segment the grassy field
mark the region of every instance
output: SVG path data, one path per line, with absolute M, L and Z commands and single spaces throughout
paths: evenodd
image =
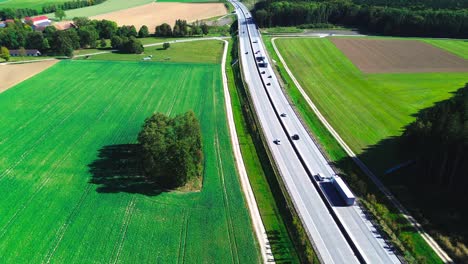
M 40 1 L 34 0 L 0 0 L 0 9 L 7 8 L 29 8 L 38 10 L 42 10 L 42 6 L 47 5 L 56 4 L 60 4 L 69 0 L 38 0 Z
M 424 39 L 423 41 L 430 44 L 453 53 L 463 58 L 468 59 L 468 40 L 448 40 L 428 39 Z
M 166 263 L 181 262 L 204 263 L 259 263 L 259 256 L 244 198 L 240 189 L 232 154 L 225 116 L 219 64 L 171 64 L 124 62 L 63 61 L 34 77 L 0 94 L 0 153 L 0 184 L 2 216 L 0 220 L 0 262 L 7 263 L 43 262 L 80 263 L 147 263 L 151 262 Z M 173 115 L 193 108 L 201 122 L 205 161 L 203 189 L 197 193 L 160 192 L 146 185 L 145 181 L 138 177 L 139 171 L 132 161 L 132 147 L 144 119 L 156 110 Z
M 287 63 L 300 83 L 327 119 L 353 150 L 357 153 L 361 153 L 367 148 L 378 143 L 383 139 L 400 135 L 404 126 L 415 119 L 412 115 L 436 102 L 449 98 L 452 92 L 463 86 L 467 79 L 467 73 L 441 73 L 397 74 L 363 74 L 327 39 L 304 39 L 277 39 L 276 43 Z
M 222 2 L 219 0 L 157 0 L 157 2 L 174 2 L 191 3 L 203 3 L 218 2 Z
M 103 14 L 125 9 L 142 5 L 154 2 L 153 0 L 134 0 L 130 1 L 124 0 L 106 0 L 105 2 L 97 5 L 77 9 L 67 10 L 65 11 L 66 15 L 66 19 L 71 19 L 75 17 L 92 16 Z M 52 18 L 56 16 L 52 13 L 46 15 Z
M 158 46 L 146 47 L 143 54 L 130 54 L 110 53 L 95 55 L 91 56 L 88 60 L 109 60 L 132 61 L 142 61 L 143 58 L 152 55 L 151 62 L 191 62 L 214 63 L 219 62 L 222 56 L 222 52 L 221 48 L 223 44 L 221 41 L 215 40 L 207 40 L 205 41 L 197 41 L 181 43 L 171 43 L 169 49 L 164 50 L 161 45 Z

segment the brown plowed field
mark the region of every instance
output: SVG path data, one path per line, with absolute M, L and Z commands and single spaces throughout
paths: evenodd
M 39 73 L 53 65 L 59 61 L 57 60 L 51 60 L 45 61 L 36 62 L 21 64 L 16 64 L 0 65 L 0 93 L 21 82 L 24 80 L 29 78 Z
M 183 19 L 189 22 L 227 14 L 227 11 L 223 3 L 173 3 L 169 2 L 159 3 L 154 3 L 123 10 L 100 15 L 91 17 L 91 19 L 105 19 L 115 21 L 119 25 L 134 25 L 138 29 L 143 25 L 147 25 L 151 33 L 155 31 L 155 26 L 165 23 L 169 23 L 172 27 L 176 19 Z
M 415 40 L 395 40 L 365 39 L 332 38 L 331 40 L 363 73 L 405 73 L 428 72 L 468 72 L 468 60 L 459 57 L 443 50 L 422 42 Z

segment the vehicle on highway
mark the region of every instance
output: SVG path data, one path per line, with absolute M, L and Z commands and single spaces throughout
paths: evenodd
M 256 40 L 254 40 L 253 43 L 258 43 L 258 41 Z
M 286 117 L 288 115 L 285 113 L 281 113 L 280 116 L 282 117 Z
M 246 51 L 245 54 L 248 54 L 248 51 Z
M 299 140 L 299 135 L 298 134 L 294 134 L 292 137 L 293 140 Z
M 280 139 L 276 139 L 273 141 L 276 145 L 280 145 L 281 143 Z
M 332 181 L 333 185 L 336 189 L 344 201 L 346 205 L 350 206 L 354 204 L 355 200 L 355 196 L 354 195 L 344 181 L 338 176 L 334 176 L 333 178 L 332 176 Z
M 269 74 L 268 78 L 272 78 L 271 74 L 270 76 Z
M 262 71 L 261 74 L 265 74 L 265 71 Z
M 271 86 L 271 83 L 268 83 L 265 85 L 270 86 Z

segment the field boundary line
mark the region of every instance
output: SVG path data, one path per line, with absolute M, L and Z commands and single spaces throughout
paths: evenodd
M 422 237 L 426 242 L 442 260 L 445 263 L 455 263 L 450 257 L 422 227 L 413 216 L 411 216 L 409 212 L 396 198 L 382 182 L 378 178 L 356 155 L 329 123 L 321 113 L 294 76 L 277 48 L 275 44 L 275 40 L 282 37 L 275 37 L 270 40 L 275 51 L 289 76 L 292 80 L 309 106 L 321 122 L 345 151 L 365 174 L 370 178 L 377 187 L 393 205 L 410 223 Z
M 253 226 L 260 248 L 262 258 L 264 263 L 275 263 L 274 258 L 270 247 L 266 247 L 270 244 L 266 232 L 258 207 L 247 173 L 241 152 L 233 115 L 230 95 L 228 87 L 227 75 L 225 70 L 227 53 L 229 44 L 227 40 L 220 40 L 224 42 L 224 49 L 221 66 L 222 74 L 222 78 L 224 93 L 226 114 L 228 123 L 231 141 L 232 149 L 235 157 L 236 165 L 240 180 L 242 189 L 247 203 Z

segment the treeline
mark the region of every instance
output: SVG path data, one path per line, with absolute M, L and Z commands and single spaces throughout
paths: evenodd
M 0 9 L 0 16 L 1 20 L 12 19 L 20 19 L 29 16 L 36 16 L 40 14 L 53 13 L 59 10 L 67 10 L 85 7 L 94 5 L 102 3 L 107 0 L 89 0 L 91 1 L 85 0 L 87 1 L 69 1 L 58 4 L 51 4 L 42 6 L 40 13 L 37 9 L 25 8 L 8 8 Z
M 40 13 L 37 10 L 28 8 L 13 9 L 11 8 L 0 9 L 0 20 L 13 19 L 19 19 L 30 16 L 36 16 Z
M 7 27 L 0 29 L 0 45 L 10 49 L 18 49 L 23 48 L 40 50 L 43 54 L 45 53 L 58 55 L 73 56 L 73 51 L 80 48 L 96 48 L 99 42 L 101 47 L 107 46 L 105 39 L 109 39 L 113 37 L 120 37 L 121 41 L 114 47 L 125 53 L 139 53 L 143 52 L 142 42 L 136 39 L 137 36 L 146 37 L 148 34 L 147 26 L 143 26 L 140 30 L 140 36 L 136 31 L 135 26 L 126 26 L 118 27 L 115 22 L 107 20 L 90 20 L 87 18 L 75 18 L 74 21 L 76 28 L 73 27 L 66 30 L 58 30 L 53 26 L 46 27 L 43 32 L 37 31 L 33 31 L 29 25 L 25 24 L 18 20 L 13 23 L 8 23 Z
M 414 10 L 423 8 L 444 9 L 459 9 L 468 8 L 468 0 L 353 0 L 354 3 L 362 5 L 386 6 L 391 7 L 402 7 L 414 9 Z
M 70 1 L 64 2 L 60 4 L 54 4 L 44 5 L 42 8 L 42 13 L 52 13 L 58 10 L 67 10 L 81 8 L 90 6 L 100 4 L 106 1 L 106 0 L 84 0 L 80 1 Z
M 157 113 L 146 119 L 142 129 L 138 136 L 138 141 L 141 145 L 143 150 L 143 163 L 146 174 L 157 182 L 167 187 L 171 188 L 183 186 L 188 182 L 202 176 L 203 168 L 203 157 L 200 125 L 193 111 L 188 112 L 171 118 L 161 113 Z
M 177 19 L 172 29 L 169 24 L 165 23 L 155 27 L 155 36 L 160 37 L 180 37 L 198 35 L 205 35 L 209 33 L 209 28 L 206 23 L 197 21 L 189 25 L 186 20 Z
M 467 202 L 468 196 L 466 191 L 468 188 L 468 82 L 464 88 L 458 90 L 454 96 L 447 100 L 436 104 L 434 107 L 421 111 L 416 120 L 407 127 L 404 133 L 401 145 L 403 151 L 410 151 L 416 153 L 416 164 L 418 173 L 413 175 L 417 180 L 428 183 L 434 186 L 438 186 L 453 198 L 460 198 L 455 200 Z
M 311 24 L 328 23 L 356 27 L 369 32 L 386 35 L 407 36 L 419 36 L 468 38 L 468 9 L 454 10 L 443 9 L 437 10 L 430 9 L 416 10 L 412 10 L 405 8 L 400 8 L 377 6 L 360 5 L 347 0 L 322 1 L 312 0 L 310 1 L 266 1 L 258 2 L 255 7 L 254 17 L 259 27 L 289 26 L 296 26 L 306 24 Z

